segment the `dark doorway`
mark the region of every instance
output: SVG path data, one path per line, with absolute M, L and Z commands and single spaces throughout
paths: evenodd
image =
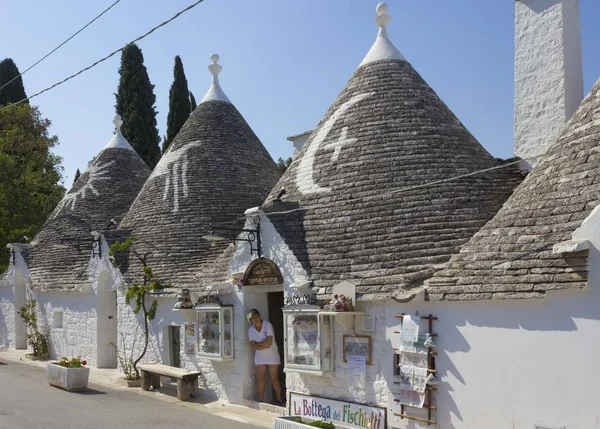
M 181 363 L 180 356 L 180 326 L 167 326 L 167 342 L 166 342 L 168 349 L 168 365 L 179 368 Z
M 284 305 L 284 297 L 283 292 L 272 292 L 267 294 L 268 296 L 268 302 L 269 320 L 273 327 L 275 340 L 278 346 L 280 356 L 282 364 L 280 365 L 279 372 L 279 378 L 282 388 L 283 398 L 286 398 L 286 393 L 285 374 L 283 370 L 284 364 L 284 322 L 282 309 Z

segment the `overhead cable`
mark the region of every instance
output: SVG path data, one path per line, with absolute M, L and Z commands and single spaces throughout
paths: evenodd
M 0 87 L 0 91 L 7 86 L 33 68 L 44 60 L 80 33 L 98 19 L 112 8 L 122 0 L 117 0 L 98 15 L 75 33 L 67 39 L 28 68 L 5 84 Z
M 199 0 L 182 10 L 169 19 L 156 26 L 141 36 L 129 42 L 124 46 L 114 51 L 108 55 L 85 68 L 55 84 L 36 93 L 31 96 L 12 104 L 9 104 L 1 108 L 0 111 L 13 107 L 40 95 L 74 78 L 88 70 L 105 61 L 123 50 L 129 45 L 137 42 L 143 39 L 158 29 L 166 25 L 177 18 L 184 13 L 190 10 L 205 0 Z

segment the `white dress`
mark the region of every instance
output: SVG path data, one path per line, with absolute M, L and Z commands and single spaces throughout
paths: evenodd
M 249 341 L 254 341 L 258 343 L 265 340 L 269 336 L 273 336 L 273 340 L 270 347 L 266 349 L 255 350 L 255 365 L 276 365 L 281 364 L 280 358 L 277 345 L 274 336 L 273 328 L 271 323 L 263 320 L 261 331 L 257 331 L 254 326 L 251 326 L 248 331 Z

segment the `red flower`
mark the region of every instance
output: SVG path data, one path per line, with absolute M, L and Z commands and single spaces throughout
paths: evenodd
M 81 364 L 85 366 L 87 363 L 87 362 L 88 361 L 84 360 L 80 362 L 82 363 Z

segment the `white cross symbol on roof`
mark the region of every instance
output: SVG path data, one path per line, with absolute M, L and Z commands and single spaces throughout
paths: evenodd
M 324 146 L 325 149 L 329 149 L 333 148 L 334 150 L 331 158 L 331 162 L 335 162 L 338 158 L 342 148 L 342 146 L 356 142 L 358 138 L 347 138 L 348 127 L 344 127 L 341 132 L 339 137 L 337 141 L 328 144 Z

